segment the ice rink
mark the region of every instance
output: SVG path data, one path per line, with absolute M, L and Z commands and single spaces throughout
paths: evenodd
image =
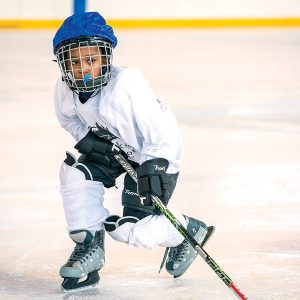
M 185 149 L 185 157 L 177 187 L 171 205 L 216 227 L 216 232 L 206 247 L 207 251 L 250 300 L 300 300 L 300 56 L 300 28 L 293 29 L 138 30 L 116 30 L 119 42 L 114 59 L 116 65 L 131 66 L 144 72 L 157 96 L 171 104 L 179 123 Z M 59 72 L 53 58 L 51 45 L 54 31 L 0 31 L 0 86 L 0 167 L 0 299 L 59 299 L 148 300 L 152 299 L 177 300 L 235 300 L 235 296 L 199 256 L 183 278 L 172 279 L 165 270 L 158 272 L 164 249 L 158 248 L 153 251 L 131 247 L 114 241 L 108 235 L 106 241 L 106 266 L 102 269 L 99 289 L 73 294 L 63 294 L 60 289 L 61 279 L 57 273 L 72 251 L 73 245 L 67 234 L 62 203 L 59 193 L 58 171 L 66 150 L 73 151 L 74 141 L 58 124 L 54 114 L 52 94 Z M 120 195 L 123 181 L 118 181 L 119 190 L 111 189 L 106 191 L 106 205 L 112 214 L 121 212 Z

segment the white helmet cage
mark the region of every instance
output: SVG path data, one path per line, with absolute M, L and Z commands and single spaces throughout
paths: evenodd
M 72 39 L 64 42 L 58 46 L 55 55 L 62 74 L 63 79 L 72 91 L 77 93 L 82 92 L 94 92 L 103 88 L 109 81 L 111 77 L 111 67 L 113 55 L 112 54 L 112 44 L 98 37 L 81 37 L 83 38 Z

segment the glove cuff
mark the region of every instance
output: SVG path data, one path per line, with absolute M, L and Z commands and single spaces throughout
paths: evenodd
M 169 163 L 167 159 L 161 158 L 156 158 L 154 159 L 148 160 L 146 161 L 137 168 L 137 176 L 138 178 L 149 175 L 154 175 L 165 174 L 169 165 Z

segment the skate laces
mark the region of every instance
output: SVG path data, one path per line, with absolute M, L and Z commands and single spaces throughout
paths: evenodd
M 76 244 L 76 245 L 73 252 L 72 253 L 69 259 L 71 261 L 76 261 L 82 259 L 82 258 L 85 254 L 85 246 L 82 244 Z
M 182 243 L 175 247 L 170 247 L 166 248 L 163 259 L 161 263 L 159 273 L 165 264 L 167 257 L 169 262 L 173 262 L 177 261 L 180 263 L 183 259 L 190 245 L 188 241 L 186 240 L 185 239 Z M 192 236 L 195 236 L 200 228 L 198 228 L 192 227 L 191 231 Z
M 172 261 L 177 261 L 181 262 L 189 245 L 189 243 L 185 240 L 179 245 L 170 250 L 169 260 Z
M 99 232 L 97 232 L 94 239 L 90 244 L 86 244 L 76 243 L 76 245 L 69 259 L 70 261 L 74 262 L 79 260 L 81 262 L 86 260 L 87 259 L 95 253 L 98 248 L 102 248 L 103 246 L 103 235 L 101 231 Z
M 169 261 L 177 261 L 181 262 L 189 245 L 189 243 L 185 240 L 179 245 L 175 247 L 167 247 L 165 251 L 163 259 L 160 266 L 159 273 L 160 273 L 162 269 L 165 264 L 167 258 L 169 253 Z
M 99 247 L 98 245 L 90 246 L 91 247 L 86 247 L 86 245 L 77 244 L 75 247 L 73 252 L 69 260 L 73 262 L 78 261 L 82 262 L 89 258 L 89 256 L 92 256 L 96 251 Z

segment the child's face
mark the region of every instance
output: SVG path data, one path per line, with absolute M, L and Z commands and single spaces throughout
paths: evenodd
M 66 62 L 67 70 L 71 71 L 76 80 L 84 80 L 87 74 L 90 74 L 90 79 L 95 79 L 101 76 L 101 67 L 102 61 L 100 52 L 99 47 L 95 46 L 90 46 L 88 47 L 83 47 L 71 49 L 69 53 L 70 58 L 68 58 Z

